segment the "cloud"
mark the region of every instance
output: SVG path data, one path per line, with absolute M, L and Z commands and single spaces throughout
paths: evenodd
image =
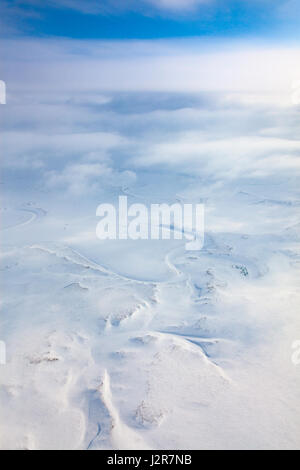
M 158 11 L 165 12 L 169 11 L 176 12 L 190 11 L 203 4 L 212 3 L 213 0 L 125 0 L 121 2 L 118 0 L 43 0 L 43 8 L 47 8 L 68 9 L 91 15 L 104 14 L 119 14 L 125 11 L 137 11 L 143 14 L 149 14 L 149 7 Z M 39 10 L 41 6 L 40 0 L 12 0 L 8 2 L 4 0 L 4 5 L 2 8 L 3 13 L 10 15 L 14 14 L 29 15 L 28 8 L 33 12 Z
M 146 2 L 151 4 L 157 8 L 160 9 L 164 10 L 179 11 L 190 11 L 196 8 L 197 6 L 209 3 L 212 1 L 208 0 L 146 0 Z
M 49 5 L 57 6 L 75 9 L 87 13 L 93 14 L 110 11 L 119 11 L 123 9 L 135 9 L 142 4 L 145 8 L 149 4 L 159 10 L 183 11 L 185 10 L 189 11 L 200 5 L 211 3 L 213 0 L 138 0 L 140 1 L 130 0 L 123 1 L 121 5 L 119 1 L 111 0 L 102 1 L 94 0 L 48 0 Z
M 194 132 L 187 132 L 171 139 L 151 146 L 140 155 L 134 158 L 133 163 L 138 167 L 146 168 L 153 167 L 160 167 L 171 168 L 190 174 L 206 175 L 212 179 L 218 179 L 223 178 L 234 179 L 242 177 L 266 177 L 277 173 L 292 170 L 296 173 L 300 174 L 300 141 L 267 137 L 247 136 L 242 136 L 221 138 L 214 132 L 209 136 Z
M 237 31 L 244 36 L 247 32 L 253 37 L 260 37 L 266 32 L 268 36 L 282 35 L 282 31 L 289 37 L 296 37 L 299 28 L 298 7 L 298 0 L 251 0 L 251 2 L 242 0 L 91 0 L 27 0 L 3 0 L 0 4 L 0 15 L 1 37 L 12 37 L 26 34 L 40 36 L 47 21 L 47 36 L 65 35 L 95 37 L 108 34 L 115 38 L 122 29 L 121 36 L 126 35 L 126 26 L 123 33 L 123 19 L 130 22 L 130 28 L 129 37 L 138 37 L 145 34 L 181 37 L 185 32 L 185 36 L 206 35 L 209 30 L 213 37 L 224 35 L 234 37 Z M 74 14 L 84 15 L 82 27 L 78 31 L 78 22 L 72 23 Z M 59 31 L 58 25 L 63 23 L 69 14 L 71 14 L 68 29 Z M 133 13 L 130 18 L 121 16 L 127 13 Z M 191 28 L 186 27 L 189 20 Z M 116 26 L 115 19 L 120 26 Z M 102 18 L 90 18 L 93 16 Z M 144 27 L 144 23 L 149 26 Z
M 103 41 L 33 40 L 13 41 L 5 40 L 0 56 L 5 64 L 5 80 L 11 89 L 20 87 L 20 80 L 23 80 L 23 90 L 50 91 L 58 93 L 64 90 L 72 93 L 96 90 L 101 91 L 190 91 L 231 91 L 252 92 L 256 91 L 273 92 L 279 91 L 290 97 L 292 82 L 300 77 L 299 48 L 294 47 L 247 43 L 228 41 L 227 43 L 213 42 L 208 46 L 207 42 L 199 40 L 189 40 L 125 41 L 119 42 Z
M 66 161 L 71 160 L 77 160 L 81 158 L 91 161 L 104 161 L 108 160 L 109 151 L 126 141 L 119 136 L 111 133 L 99 132 L 60 134 L 26 131 L 18 131 L 8 131 L 2 134 L 1 145 L 1 150 L 3 154 L 2 162 L 2 166 L 10 168 L 36 168 L 56 166 L 63 166 Z
M 62 171 L 53 171 L 45 173 L 44 178 L 47 186 L 51 189 L 60 188 L 74 195 L 82 195 L 95 192 L 106 186 L 115 187 L 121 187 L 135 182 L 136 176 L 134 172 L 130 171 L 121 171 L 115 170 L 105 164 L 93 163 L 79 163 L 67 165 Z
M 33 8 L 30 0 L 21 1 L 15 0 L 2 0 L 0 6 L 0 31 L 2 36 L 14 36 L 19 34 L 21 29 L 22 30 L 28 31 L 28 28 L 26 24 L 27 20 L 41 18 L 40 12 Z
M 1 53 L 5 64 L 9 103 L 3 108 L 5 131 L 2 138 L 2 165 L 15 171 L 29 171 L 35 167 L 40 181 L 45 181 L 50 192 L 56 188 L 78 195 L 82 192 L 97 192 L 100 186 L 108 185 L 112 187 L 135 184 L 135 177 L 148 171 L 165 171 L 169 174 L 179 172 L 190 177 L 202 176 L 229 181 L 241 177 L 268 177 L 279 173 L 299 175 L 298 108 L 291 104 L 291 78 L 299 73 L 298 48 L 236 43 L 214 43 L 209 46 L 203 41 L 134 41 L 130 42 L 47 40 L 6 41 Z

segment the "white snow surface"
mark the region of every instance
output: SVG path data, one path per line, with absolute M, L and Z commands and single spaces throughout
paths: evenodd
M 300 117 L 299 110 L 290 106 L 249 107 L 241 103 L 223 106 L 217 99 L 213 107 L 192 105 L 190 97 L 187 107 L 160 109 L 160 97 L 156 98 L 154 111 L 149 97 L 144 109 L 140 110 L 140 96 L 130 98 L 128 115 L 117 109 L 128 98 L 111 96 L 96 109 L 82 108 L 82 113 L 66 120 L 62 134 L 85 133 L 87 121 L 97 132 L 97 146 L 77 155 L 77 138 L 74 143 L 74 156 L 69 148 L 59 156 L 47 141 L 37 152 L 37 141 L 31 148 L 26 140 L 23 153 L 19 129 L 8 129 L 1 181 L 1 301 L 0 338 L 7 346 L 7 364 L 0 367 L 0 449 L 298 449 L 300 444 L 300 368 L 292 363 L 292 343 L 300 337 L 300 242 L 299 143 L 297 139 Z M 96 207 L 102 202 L 116 202 L 118 195 L 128 195 L 129 203 L 185 202 L 206 204 L 205 246 L 200 252 L 185 251 L 185 241 L 99 241 L 96 237 Z M 55 140 L 55 121 L 47 107 L 34 110 L 24 119 L 20 107 L 17 116 L 31 125 L 42 142 L 46 125 L 50 125 Z M 103 174 L 98 166 L 87 172 L 87 165 L 98 165 L 103 148 L 111 154 L 104 157 Z M 7 122 L 11 123 L 17 105 L 5 108 Z M 105 133 L 117 140 L 111 144 Z M 15 159 L 22 163 L 16 170 Z

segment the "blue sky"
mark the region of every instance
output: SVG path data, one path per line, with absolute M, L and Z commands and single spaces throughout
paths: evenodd
M 100 39 L 141 39 L 187 37 L 203 36 L 224 37 L 233 37 L 284 38 L 293 39 L 299 35 L 300 17 L 300 5 L 299 0 L 142 0 L 39 0 L 4 0 L 0 6 L 2 36 L 10 36 L 23 35 L 37 37 L 65 37 L 83 39 L 87 38 Z

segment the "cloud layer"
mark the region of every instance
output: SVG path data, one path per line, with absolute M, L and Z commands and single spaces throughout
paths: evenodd
M 5 64 L 4 79 L 11 88 L 18 86 L 23 79 L 22 88 L 26 87 L 38 90 L 52 90 L 57 93 L 62 90 L 79 91 L 104 90 L 161 91 L 197 91 L 208 90 L 212 91 L 275 92 L 290 94 L 292 85 L 300 77 L 299 48 L 293 47 L 228 41 L 227 43 L 217 42 L 208 43 L 203 40 L 181 40 L 128 41 L 116 42 L 107 41 L 29 40 L 4 40 L 0 58 Z
M 6 66 L 7 104 L 4 109 L 2 149 L 4 157 L 2 165 L 7 171 L 28 172 L 51 191 L 56 189 L 78 195 L 86 191 L 95 192 L 108 183 L 114 188 L 135 184 L 135 175 L 148 171 L 179 172 L 189 177 L 202 175 L 215 181 L 242 178 L 271 178 L 277 175 L 300 174 L 299 159 L 300 145 L 297 136 L 299 121 L 298 108 L 293 101 L 294 93 L 293 84 L 300 74 L 297 48 L 227 43 L 222 45 L 195 41 L 136 41 L 130 42 L 31 40 L 17 41 L 6 41 L 1 53 Z

